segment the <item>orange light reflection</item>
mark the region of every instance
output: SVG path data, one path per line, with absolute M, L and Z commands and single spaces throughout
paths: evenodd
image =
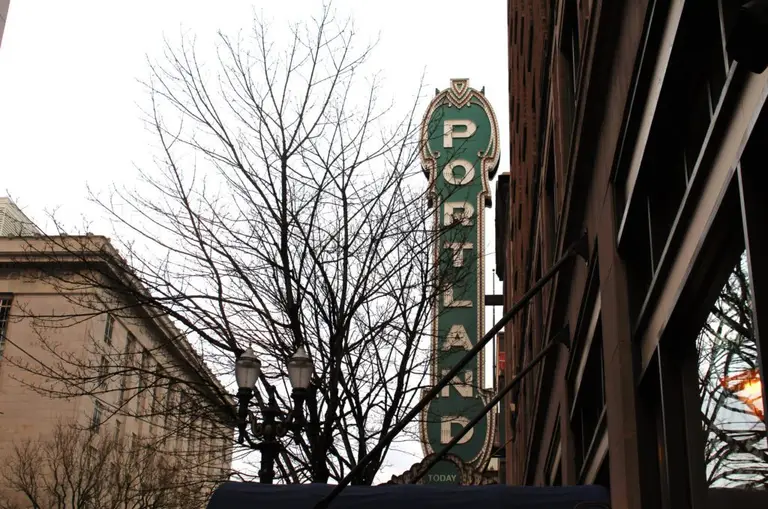
M 755 369 L 751 370 L 747 370 L 732 376 L 727 376 L 721 379 L 721 385 L 726 389 L 730 391 L 749 407 L 753 414 L 761 420 L 764 418 L 764 406 L 762 396 L 762 384 L 758 370 Z

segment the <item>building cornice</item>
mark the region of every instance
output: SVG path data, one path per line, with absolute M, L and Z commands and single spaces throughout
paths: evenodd
M 128 263 L 113 246 L 107 237 L 94 235 L 76 236 L 59 235 L 52 236 L 0 237 L 0 267 L 9 266 L 34 268 L 54 265 L 58 268 L 81 266 L 98 268 L 100 272 L 117 280 L 138 297 L 142 296 L 151 299 L 150 293 L 131 270 Z M 139 303 L 135 308 L 140 311 L 139 315 L 144 322 L 148 322 L 166 339 L 179 339 L 175 341 L 167 341 L 163 344 L 177 355 L 221 397 L 227 402 L 234 405 L 234 398 L 228 394 L 224 387 L 185 337 L 166 315 L 158 316 L 144 304 Z

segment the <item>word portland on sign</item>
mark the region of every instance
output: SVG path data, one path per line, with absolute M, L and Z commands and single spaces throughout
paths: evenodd
M 434 224 L 439 236 L 433 255 L 433 262 L 437 271 L 441 294 L 433 309 L 431 383 L 433 384 L 456 364 L 484 333 L 484 209 L 491 205 L 489 182 L 497 170 L 499 160 L 498 141 L 498 125 L 493 110 L 482 92 L 470 88 L 467 79 L 452 79 L 450 88 L 436 94 L 429 106 L 421 125 L 421 161 L 430 185 L 430 202 L 434 209 Z M 421 440 L 426 456 L 438 451 L 446 444 L 482 409 L 491 396 L 483 387 L 484 375 L 484 357 L 481 352 L 424 410 L 421 421 Z M 464 466 L 482 470 L 489 458 L 495 429 L 495 415 L 490 413 L 465 435 L 451 451 L 465 464 L 461 467 L 450 461 L 437 463 L 424 478 L 430 484 L 461 484 L 460 471 Z

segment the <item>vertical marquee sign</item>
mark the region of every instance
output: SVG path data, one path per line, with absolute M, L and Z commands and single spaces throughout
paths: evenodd
M 452 79 L 450 88 L 436 94 L 426 113 L 421 126 L 421 153 L 422 165 L 429 180 L 431 204 L 434 208 L 435 227 L 440 236 L 435 246 L 433 263 L 440 282 L 441 295 L 433 310 L 433 327 L 431 381 L 433 385 L 471 349 L 484 334 L 484 209 L 492 204 L 488 181 L 493 177 L 499 164 L 498 125 L 493 110 L 482 92 L 470 88 L 468 79 Z M 426 456 L 439 451 L 484 407 L 490 396 L 483 388 L 484 374 L 484 357 L 481 352 L 430 404 L 421 415 L 421 439 Z M 457 465 L 455 461 L 441 461 L 424 478 L 425 482 L 460 484 L 466 477 L 462 472 L 483 470 L 490 454 L 495 428 L 495 415 L 493 411 L 470 431 L 451 451 L 464 465 Z

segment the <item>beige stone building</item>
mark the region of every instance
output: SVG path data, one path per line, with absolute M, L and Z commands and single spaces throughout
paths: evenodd
M 93 254 L 99 252 L 98 263 L 109 264 L 104 252 L 120 259 L 107 239 L 99 236 L 46 238 L 42 236 L 10 237 L 0 235 L 0 431 L 0 463 L 4 463 L 15 445 L 26 439 L 43 439 L 60 422 L 76 422 L 95 433 L 114 433 L 133 443 L 150 443 L 189 466 L 189 472 L 214 481 L 224 477 L 231 468 L 233 408 L 225 390 L 176 328 L 166 318 L 153 316 L 134 303 L 122 306 L 103 291 L 81 284 L 87 276 L 82 266 Z
M 34 236 L 42 233 L 36 225 L 7 197 L 0 197 L 0 236 Z

